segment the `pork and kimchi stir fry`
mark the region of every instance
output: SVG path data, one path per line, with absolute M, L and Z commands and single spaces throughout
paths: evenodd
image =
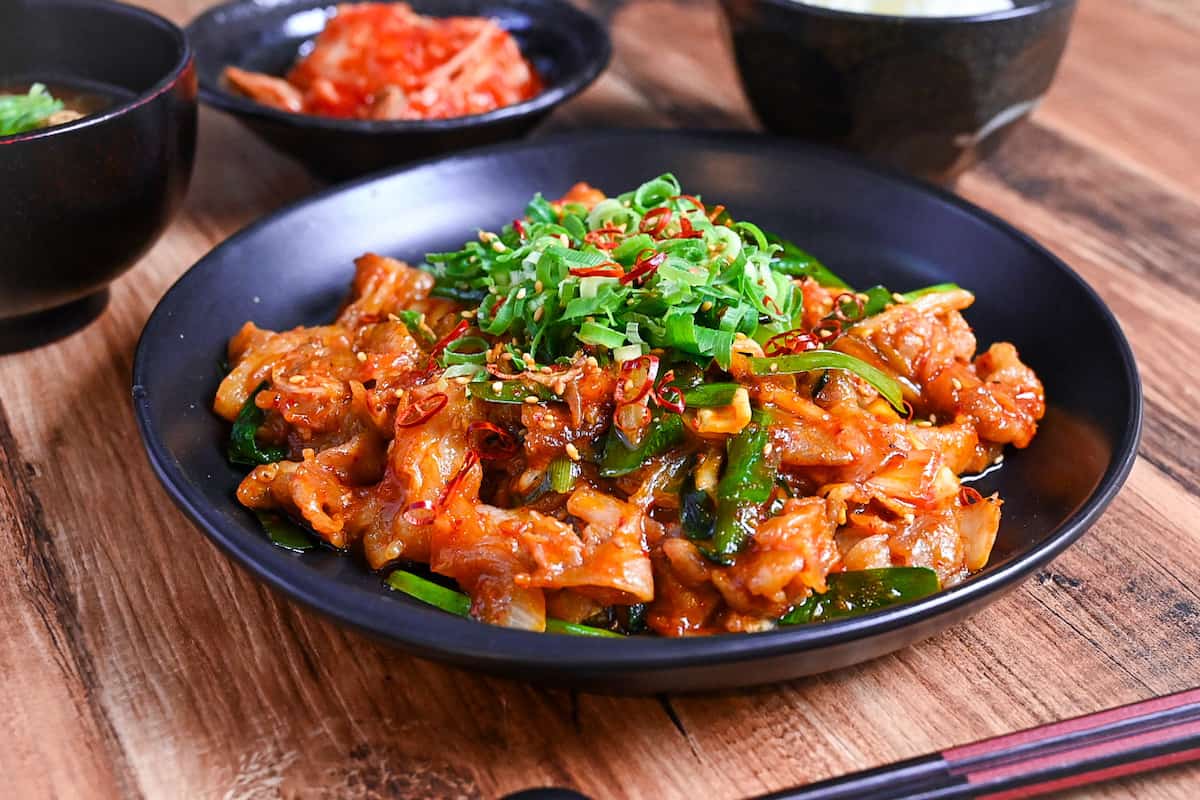
M 330 117 L 369 120 L 439 119 L 479 114 L 529 100 L 542 90 L 541 80 L 511 34 L 491 19 L 471 17 L 439 18 L 419 15 L 403 2 L 341 4 L 308 51 L 283 78 L 230 66 L 222 74 L 229 87 L 258 102 L 284 111 Z
M 683 190 L 668 174 L 614 198 L 581 183 L 555 203 L 536 195 L 521 217 L 450 252 L 429 254 L 420 268 L 371 253 L 358 259 L 351 295 L 333 324 L 276 332 L 247 323 L 228 344 L 231 369 L 216 396 L 215 411 L 234 424 L 229 457 L 252 467 L 236 493 L 280 545 L 303 549 L 316 537 L 337 549 L 360 549 L 372 569 L 386 570 L 388 585 L 457 614 L 502 626 L 604 636 L 651 632 L 666 636 L 756 631 L 838 617 L 916 599 L 958 582 L 987 563 L 1001 521 L 1001 501 L 961 482 L 1001 461 L 1003 446 L 1027 447 L 1044 412 L 1044 388 L 1010 343 L 995 343 L 981 354 L 963 313 L 974 295 L 952 284 L 898 294 L 879 286 L 857 292 L 804 251 Z

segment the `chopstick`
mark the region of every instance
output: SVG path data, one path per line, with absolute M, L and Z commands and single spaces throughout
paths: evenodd
M 951 800 L 966 798 L 981 800 L 1019 800 L 1200 759 L 1200 692 L 1198 688 L 1001 736 L 810 785 L 762 796 L 759 800 Z

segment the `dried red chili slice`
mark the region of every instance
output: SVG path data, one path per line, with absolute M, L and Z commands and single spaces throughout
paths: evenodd
M 422 424 L 430 419 L 444 408 L 449 400 L 445 393 L 437 392 L 408 405 L 403 412 L 397 414 L 396 423 L 397 427 L 411 427 Z
M 619 405 L 624 405 L 638 403 L 653 389 L 659 368 L 659 358 L 654 355 L 644 355 L 634 359 L 627 360 L 622 364 L 614 394 L 614 400 Z
M 493 460 L 510 458 L 519 452 L 519 447 L 516 439 L 508 432 L 492 423 L 484 421 L 477 421 L 469 424 L 467 434 L 473 451 L 482 459 Z

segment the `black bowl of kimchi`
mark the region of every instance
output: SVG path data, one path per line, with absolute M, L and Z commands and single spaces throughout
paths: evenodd
M 185 28 L 195 50 L 201 102 L 230 114 L 272 146 L 305 165 L 313 174 L 328 180 L 339 180 L 453 151 L 490 144 L 525 135 L 554 109 L 588 87 L 608 64 L 612 49 L 606 29 L 596 20 L 563 0 L 412 0 L 407 4 L 418 14 L 436 17 L 475 17 L 491 19 L 511 35 L 537 75 L 542 89 L 529 99 L 481 113 L 435 119 L 349 119 L 286 111 L 256 101 L 231 86 L 222 76 L 227 66 L 278 77 L 286 76 L 298 58 L 312 51 L 314 42 L 338 8 L 320 0 L 284 0 L 267 4 L 246 0 L 235 0 L 205 11 Z
M 1132 465 L 1141 426 L 1141 393 L 1133 357 L 1116 321 L 1092 290 L 1062 262 L 1012 227 L 958 198 L 850 157 L 782 141 L 738 134 L 599 132 L 489 149 L 360 181 L 293 205 L 241 232 L 196 264 L 165 296 L 143 330 L 134 365 L 133 403 L 151 464 L 174 500 L 230 557 L 288 596 L 408 652 L 483 671 L 545 683 L 619 692 L 691 691 L 771 682 L 832 670 L 879 656 L 958 624 L 1044 566 L 1080 536 L 1112 500 Z M 364 305 L 342 307 L 357 259 L 365 252 L 381 254 L 360 262 L 360 289 L 372 285 L 372 266 L 391 257 L 419 264 L 426 254 L 456 250 L 479 230 L 498 230 L 520 215 L 534 192 L 557 198 L 580 180 L 616 194 L 669 171 L 693 194 L 800 244 L 856 287 L 879 283 L 902 289 L 952 282 L 971 289 L 977 298 L 967 314 L 981 352 L 991 343 L 1010 340 L 1044 384 L 1048 407 L 1030 446 L 1007 451 L 1003 463 L 970 484 L 982 496 L 1003 498 L 1003 512 L 988 563 L 933 595 L 855 616 L 736 634 L 736 623 L 683 638 L 648 635 L 593 637 L 516 630 L 457 617 L 388 587 L 389 573 L 372 571 L 362 558 L 322 546 L 291 552 L 287 531 L 268 534 L 234 496 L 249 468 L 229 463 L 230 425 L 207 408 L 226 375 L 227 342 L 248 319 L 274 332 L 327 323 L 340 313 L 362 314 Z M 233 368 L 262 331 L 246 328 Z

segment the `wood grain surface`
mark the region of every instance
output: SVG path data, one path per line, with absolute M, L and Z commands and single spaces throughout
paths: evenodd
M 1147 398 L 1145 439 L 1132 477 L 1105 517 L 1052 567 L 963 625 L 894 655 L 839 673 L 770 687 L 700 696 L 619 698 L 537 689 L 422 662 L 367 641 L 277 597 L 232 566 L 175 510 L 150 472 L 137 440 L 129 395 L 131 357 L 139 330 L 156 301 L 180 273 L 235 229 L 319 187 L 301 171 L 219 114 L 204 109 L 196 174 L 185 210 L 153 250 L 114 286 L 106 315 L 80 333 L 40 350 L 0 357 L 0 545 L 8 556 L 0 567 L 0 710 L 2 795 L 19 797 L 276 798 L 492 797 L 536 785 L 571 786 L 599 798 L 739 798 L 1200 684 L 1200 428 L 1191 417 L 1200 397 L 1200 0 L 1083 0 L 1066 60 L 1047 102 L 997 157 L 962 180 L 960 192 L 1039 238 L 1087 278 L 1122 320 L 1140 362 Z M 589 7 L 612 24 L 616 51 L 612 67 L 592 89 L 557 113 L 547 125 L 559 130 L 591 125 L 753 127 L 712 2 L 594 0 Z M 1075 794 L 1075 798 L 1196 798 L 1200 768 L 1187 767 Z M 209 5 L 207 0 L 144 0 L 181 24 Z

